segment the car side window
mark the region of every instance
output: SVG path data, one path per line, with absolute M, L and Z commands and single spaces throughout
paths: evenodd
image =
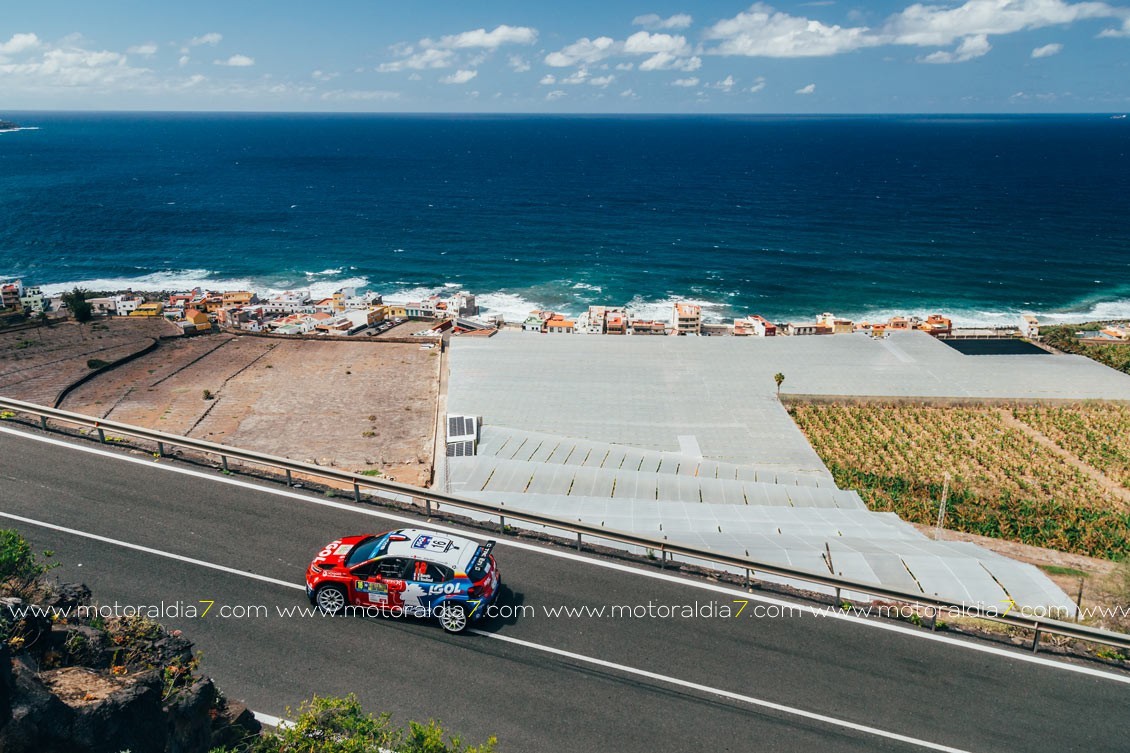
M 405 579 L 410 577 L 412 561 L 405 558 L 393 557 L 388 557 L 377 561 L 377 573 L 386 579 Z
M 453 579 L 453 574 L 451 570 L 444 566 L 438 565 L 434 563 L 427 563 L 427 569 L 425 575 L 430 578 L 429 582 L 440 583 Z
M 369 577 L 375 575 L 381 560 L 372 560 L 352 569 L 353 575 L 357 577 Z

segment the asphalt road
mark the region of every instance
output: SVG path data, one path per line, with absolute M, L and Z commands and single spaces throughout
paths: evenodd
M 243 480 L 122 450 L 44 441 L 0 432 L 0 512 L 39 522 L 0 518 L 0 527 L 16 527 L 39 549 L 54 549 L 60 578 L 86 582 L 102 604 L 195 606 L 215 601 L 207 617 L 166 617 L 164 624 L 184 630 L 204 655 L 203 667 L 228 696 L 243 699 L 256 711 L 279 715 L 313 694 L 356 693 L 370 710 L 391 712 L 397 720 L 436 718 L 472 740 L 496 734 L 504 751 L 838 751 L 935 749 L 1053 751 L 1126 749 L 1129 684 L 1103 672 L 1083 672 L 1055 660 L 1030 661 L 1026 653 L 869 621 L 815 617 L 803 612 L 774 618 L 752 614 L 767 605 L 744 592 L 500 538 L 495 554 L 506 585 L 503 604 L 532 607 L 531 614 L 479 623 L 482 633 L 449 636 L 431 621 L 280 615 L 278 609 L 309 606 L 301 587 L 305 567 L 317 550 L 339 535 L 401 527 L 378 508 Z M 744 599 L 753 599 L 740 617 L 550 617 L 545 608 L 712 604 L 736 611 Z M 265 608 L 266 615 L 227 618 L 224 609 Z

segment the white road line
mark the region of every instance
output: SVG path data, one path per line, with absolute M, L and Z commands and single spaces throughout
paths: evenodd
M 193 558 L 82 531 L 0 511 L 0 517 L 25 523 L 31 525 L 134 550 L 244 577 L 281 586 L 305 591 L 305 586 L 294 583 L 228 567 Z
M 256 711 L 251 711 L 254 716 L 261 724 L 279 729 L 289 728 L 294 726 L 294 722 L 280 717 Z
M 470 633 L 590 664 L 616 670 L 667 684 L 694 690 L 774 710 L 786 714 L 817 721 L 929 749 L 954 753 L 967 753 L 960 749 L 934 743 L 788 706 L 783 705 L 684 680 L 519 639 L 472 629 Z M 288 588 L 304 590 L 300 585 L 164 551 L 3 512 L 0 512 L 1 517 L 56 531 L 219 571 Z M 277 727 L 288 722 L 277 717 L 256 712 L 256 716 L 262 722 Z
M 531 642 L 475 629 L 470 629 L 466 632 L 543 652 L 649 679 L 657 682 L 693 690 L 773 710 L 787 715 L 796 716 L 932 750 L 954 753 L 967 753 L 963 749 L 955 748 L 820 714 L 680 679 Z
M 558 549 L 503 538 L 498 540 L 499 545 L 629 574 L 677 584 L 711 592 L 790 609 L 794 612 L 807 612 L 822 619 L 832 619 L 970 650 L 1046 667 L 1130 684 L 1130 676 L 1034 655 L 1026 652 L 985 644 L 972 639 L 960 639 L 908 626 L 869 619 L 838 611 L 748 592 L 741 589 L 599 559 Z M 168 462 L 133 457 L 97 447 L 91 447 L 0 426 L 0 432 L 74 450 L 239 487 L 370 517 L 378 518 L 416 527 L 420 525 L 420 519 L 314 497 L 310 495 L 253 483 L 232 477 L 176 466 Z M 428 523 L 430 530 L 456 535 L 469 535 L 464 530 Z

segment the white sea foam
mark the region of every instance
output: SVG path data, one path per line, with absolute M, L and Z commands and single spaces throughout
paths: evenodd
M 40 285 L 41 289 L 50 296 L 79 287 L 94 291 L 132 290 L 137 291 L 163 291 L 190 290 L 197 287 L 209 290 L 251 290 L 263 297 L 294 289 L 309 290 L 312 296 L 318 298 L 329 296 L 335 291 L 344 287 L 366 288 L 371 282 L 366 277 L 355 276 L 333 279 L 327 277 L 311 278 L 309 272 L 302 278 L 284 279 L 226 278 L 214 276 L 209 270 L 167 270 L 134 277 L 122 278 L 99 278 Z
M 480 310 L 480 317 L 491 317 L 501 314 L 506 322 L 523 322 L 532 310 L 544 308 L 542 305 L 513 293 L 489 293 L 475 296 Z
M 78 287 L 96 291 L 126 290 L 145 291 L 189 290 L 197 287 L 214 290 L 252 290 L 264 297 L 287 290 L 309 290 L 312 297 L 323 298 L 344 287 L 371 288 L 373 283 L 365 276 L 343 274 L 342 268 L 295 274 L 291 277 L 222 277 L 206 269 L 167 270 L 131 277 L 97 278 L 39 285 L 50 296 Z M 1006 308 L 991 310 L 938 307 L 855 311 L 828 306 L 834 313 L 859 321 L 883 322 L 894 316 L 926 316 L 939 312 L 950 318 L 956 327 L 1015 326 L 1023 314 L 1034 314 L 1042 323 L 1063 323 L 1130 319 L 1130 299 L 1091 302 L 1054 310 L 1031 308 Z M 511 292 L 471 292 L 475 293 L 481 312 L 487 316 L 501 314 L 507 321 L 522 322 L 533 309 L 552 309 L 569 316 L 577 316 L 588 306 L 587 300 L 576 299 L 562 304 L 556 295 L 552 304 Z M 634 318 L 668 320 L 675 301 L 684 301 L 702 306 L 704 320 L 717 320 L 744 315 L 747 310 L 733 308 L 730 304 L 698 298 L 670 296 L 658 299 L 648 299 L 638 295 L 626 302 L 611 300 L 597 302 L 607 305 L 624 305 Z M 401 286 L 385 295 L 385 299 L 394 303 L 418 301 L 433 294 L 448 295 L 465 286 L 451 281 L 433 286 L 422 286 L 406 281 L 395 281 L 377 287 L 378 292 L 393 286 Z M 789 316 L 768 316 L 774 320 L 811 321 L 819 311 L 799 311 Z M 601 288 L 585 283 L 575 283 L 571 287 L 579 291 L 599 292 Z M 750 309 L 747 313 L 765 313 Z
M 1074 323 L 1130 319 L 1130 299 L 1100 302 L 1067 310 L 1044 310 L 1032 308 L 995 310 L 948 309 L 942 306 L 929 309 L 887 309 L 867 311 L 859 315 L 845 314 L 856 321 L 883 322 L 894 316 L 917 316 L 923 319 L 932 314 L 942 314 L 950 319 L 955 327 L 1012 327 L 1017 325 L 1022 315 L 1033 315 L 1043 324 Z
M 632 317 L 640 319 L 667 321 L 671 318 L 673 305 L 677 302 L 682 302 L 700 306 L 703 318 L 709 321 L 720 320 L 733 314 L 727 304 L 699 299 L 685 298 L 674 296 L 659 300 L 646 300 L 637 294 L 626 306 Z

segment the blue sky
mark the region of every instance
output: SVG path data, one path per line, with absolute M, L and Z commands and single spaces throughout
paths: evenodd
M 1130 0 L 1125 4 L 1063 0 L 972 0 L 926 4 L 826 0 L 748 4 L 718 0 L 679 3 L 666 0 L 587 0 L 558 4 L 486 0 L 479 2 L 392 2 L 388 0 L 332 0 L 328 3 L 195 0 L 191 3 L 41 0 L 7 5 L 0 19 L 0 106 L 10 110 L 73 109 L 409 112 L 679 113 L 1120 112 L 1130 109 Z

